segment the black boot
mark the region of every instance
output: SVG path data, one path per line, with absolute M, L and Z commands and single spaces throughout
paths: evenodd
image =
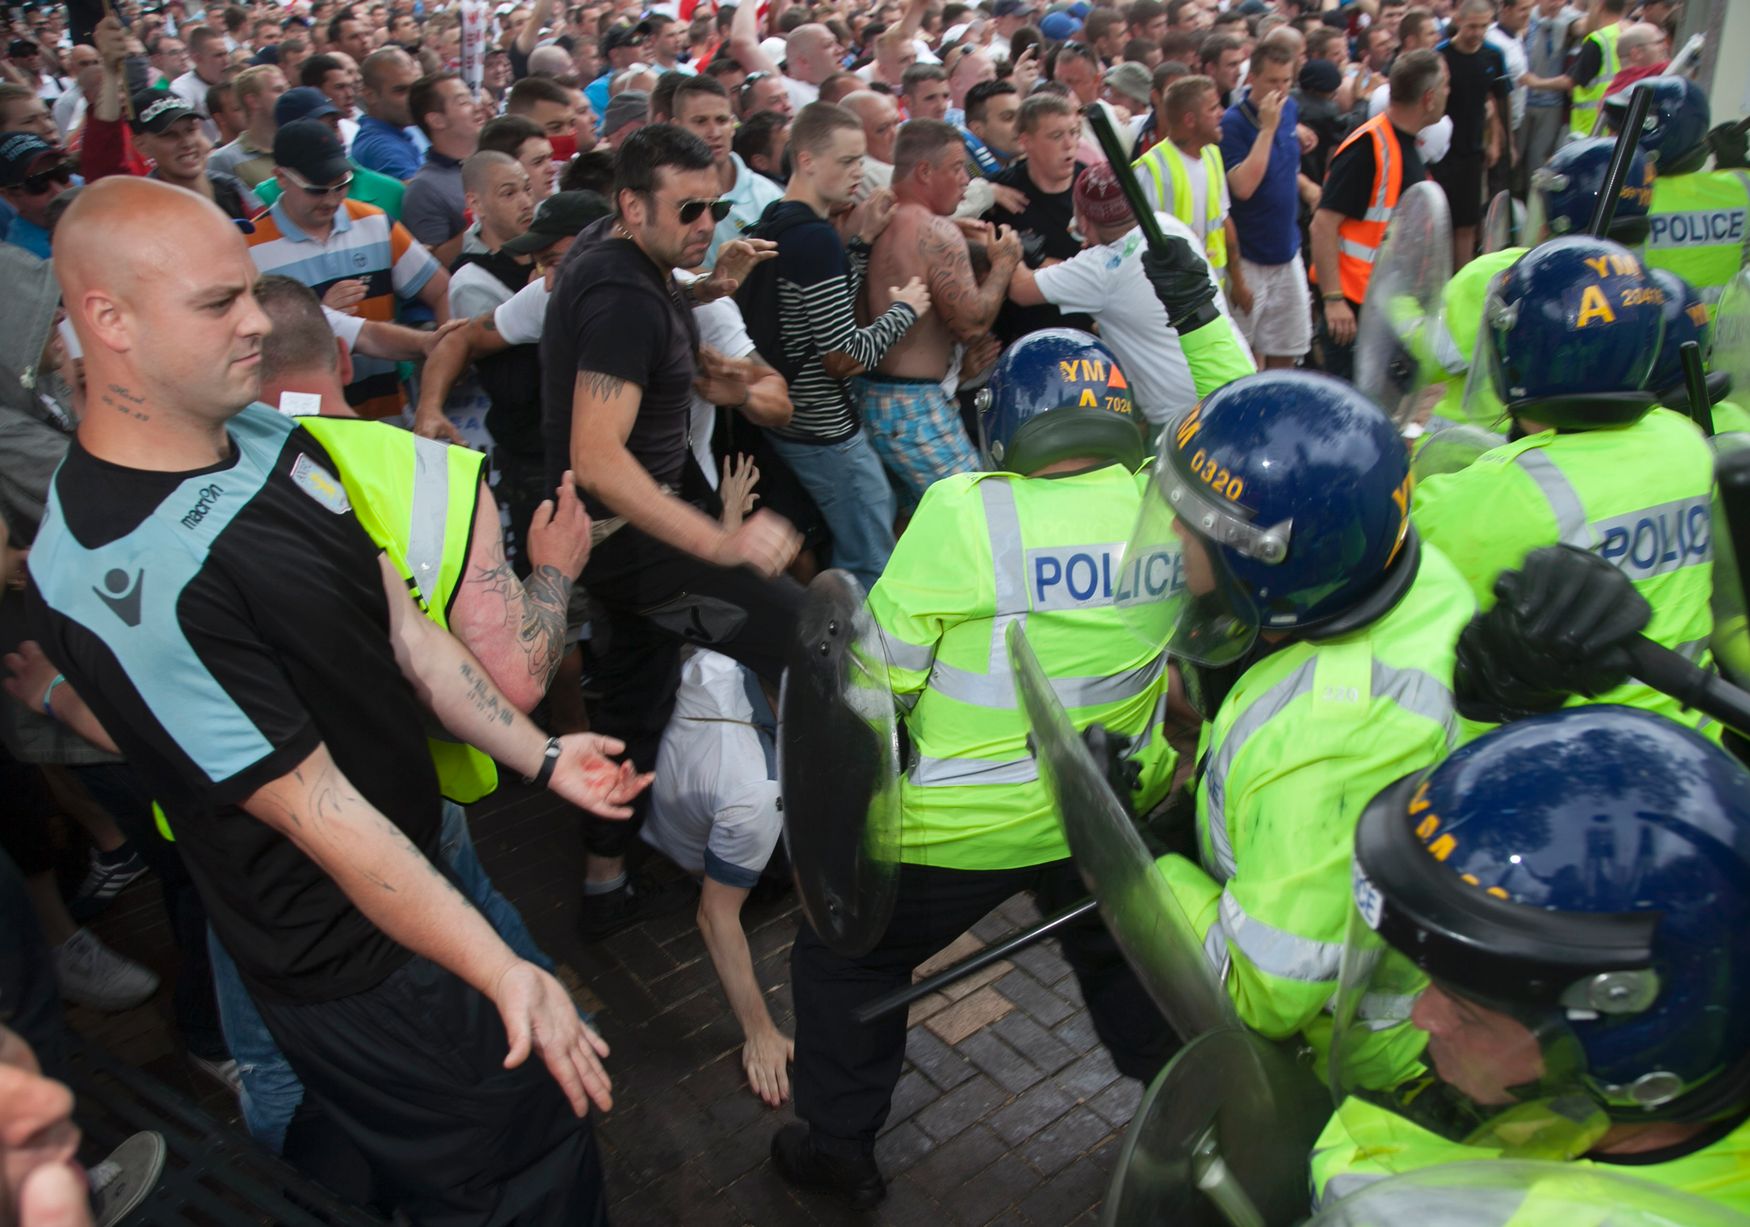
M 774 1136 L 771 1151 L 774 1163 L 782 1177 L 797 1187 L 831 1193 L 847 1200 L 854 1209 L 871 1210 L 885 1198 L 885 1183 L 873 1158 L 869 1157 L 853 1160 L 823 1154 L 815 1147 L 808 1124 L 795 1122 L 782 1127 Z

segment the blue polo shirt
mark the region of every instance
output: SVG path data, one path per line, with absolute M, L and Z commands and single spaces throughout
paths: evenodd
M 1266 265 L 1288 264 L 1301 248 L 1298 220 L 1298 177 L 1301 155 L 1297 136 L 1298 108 L 1292 98 L 1285 100 L 1265 175 L 1250 198 L 1243 200 L 1231 190 L 1231 213 L 1243 258 L 1254 263 Z M 1260 130 L 1257 113 L 1248 96 L 1227 109 L 1222 120 L 1221 155 L 1230 172 L 1248 156 Z
M 406 129 L 399 128 L 373 116 L 366 115 L 359 122 L 359 128 L 350 152 L 352 160 L 364 167 L 390 176 L 404 182 L 413 178 L 422 165 L 421 151 Z

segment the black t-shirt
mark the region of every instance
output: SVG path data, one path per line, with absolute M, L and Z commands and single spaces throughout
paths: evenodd
M 1447 114 L 1453 121 L 1451 151 L 1462 156 L 1483 153 L 1487 118 L 1486 103 L 1491 94 L 1504 117 L 1509 104 L 1511 87 L 1503 52 L 1486 41 L 1478 51 L 1467 54 L 1457 49 L 1451 41 L 1445 41 L 1438 48 L 1448 64 L 1451 80 Z
M 556 485 L 569 465 L 573 395 L 578 371 L 594 371 L 638 385 L 643 391 L 626 447 L 655 481 L 678 488 L 687 457 L 695 358 L 700 343 L 697 325 L 669 270 L 661 270 L 631 241 L 610 236 L 614 220 L 605 217 L 584 231 L 567 254 L 549 305 L 541 342 L 544 395 L 544 433 L 549 485 Z M 585 505 L 593 517 L 613 514 L 595 499 L 585 496 Z
M 1352 218 L 1363 218 L 1371 203 L 1374 186 L 1375 161 L 1372 139 L 1361 134 L 1332 157 L 1323 188 L 1319 206 Z M 1418 152 L 1414 136 L 1393 127 L 1404 163 L 1400 191 L 1424 180 L 1426 173 Z
M 538 458 L 543 455 L 541 393 L 542 386 L 538 344 L 518 345 L 475 362 L 475 372 L 490 402 L 485 421 L 495 447 Z M 513 293 L 525 287 L 533 267 L 506 253 L 471 252 L 462 254 L 452 266 L 452 273 L 467 265 L 479 265 Z
M 257 404 L 231 420 L 232 458 L 199 472 L 161 473 L 126 468 L 97 459 L 74 442 L 52 485 L 52 504 L 32 553 L 35 629 L 46 650 L 91 707 L 165 812 L 218 935 L 253 991 L 290 1002 L 336 999 L 370 989 L 409 957 L 350 903 L 336 883 L 281 834 L 239 807 L 257 788 L 290 772 L 323 742 L 348 782 L 436 863 L 442 802 L 424 736 L 421 706 L 393 657 L 377 547 L 359 525 L 324 448 L 291 420 Z
M 993 177 L 993 182 L 1017 189 L 1027 196 L 1027 207 L 1017 214 L 995 206 L 986 215 L 994 223 L 1014 227 L 1022 243 L 1026 265 L 1036 270 L 1045 259 L 1065 260 L 1075 257 L 1082 249 L 1081 241 L 1070 232 L 1074 221 L 1073 186 L 1057 193 L 1046 193 L 1032 181 L 1023 158 Z M 1084 314 L 1064 314 L 1055 306 L 1022 307 L 1005 300 L 993 329 L 1005 345 L 1039 328 L 1064 327 L 1092 329 L 1092 317 Z M 1074 175 L 1079 176 L 1084 167 L 1078 162 Z

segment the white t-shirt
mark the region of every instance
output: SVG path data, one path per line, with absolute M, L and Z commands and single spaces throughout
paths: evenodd
M 1487 42 L 1502 52 L 1506 64 L 1508 80 L 1512 83 L 1510 94 L 1510 115 L 1511 127 L 1517 131 L 1524 119 L 1528 88 L 1518 82 L 1529 70 L 1529 61 L 1522 37 L 1511 34 L 1497 24 L 1490 27 L 1485 37 Z
M 451 318 L 471 318 L 493 311 L 513 297 L 513 292 L 498 278 L 478 264 L 472 263 L 460 267 L 451 277 L 448 294 Z
M 789 95 L 793 113 L 799 113 L 803 107 L 819 99 L 819 86 L 786 75 L 782 79 Z
M 1144 274 L 1141 259 L 1145 244 L 1138 226 L 1113 243 L 1088 247 L 1070 260 L 1039 269 L 1034 275 L 1039 292 L 1050 302 L 1069 312 L 1084 312 L 1093 316 L 1106 345 L 1113 351 L 1131 385 L 1134 404 L 1153 426 L 1163 425 L 1191 408 L 1197 400 L 1193 381 L 1178 339 Z M 1170 214 L 1156 212 L 1165 235 L 1183 237 L 1201 254 L 1201 247 L 1191 229 Z M 1225 318 L 1229 309 L 1218 288 L 1217 303 Z
M 694 308 L 694 317 L 700 331 L 701 347 L 707 346 L 731 358 L 741 358 L 756 353 L 756 348 L 745 328 L 744 319 L 734 298 L 730 296 Z M 717 408 L 695 392 L 691 399 L 691 415 L 689 425 L 689 445 L 702 472 L 713 489 L 718 487 L 720 475 L 715 466 L 712 443 Z M 681 270 L 676 270 L 676 280 L 682 284 L 700 279 Z
M 1190 187 L 1191 215 L 1187 222 L 1195 236 L 1197 249 L 1205 251 L 1208 232 L 1224 223 L 1232 209 L 1225 175 L 1219 177 L 1218 187 L 1220 194 L 1219 213 L 1212 223 L 1207 214 L 1210 175 L 1206 172 L 1201 158 L 1189 160 L 1171 141 L 1162 141 L 1149 152 L 1150 159 L 1160 154 L 1168 159 L 1167 199 L 1155 199 L 1156 187 L 1153 174 L 1146 171 L 1137 173 L 1135 177 L 1152 207 L 1160 212 L 1171 211 L 1173 203 L 1173 183 L 1182 175 Z
M 497 307 L 494 312 L 494 327 L 504 340 L 510 345 L 539 343 L 542 332 L 550 293 L 544 277 L 535 276 L 511 298 Z
M 1450 116 L 1442 116 L 1439 120 L 1419 131 L 1416 138 L 1419 155 L 1425 166 L 1437 163 L 1445 157 L 1451 146 L 1453 123 Z M 1379 87 L 1369 96 L 1368 119 L 1383 112 L 1389 104 L 1389 83 Z
M 732 887 L 751 889 L 769 860 L 782 828 L 775 746 L 775 719 L 751 672 L 725 656 L 699 648 L 684 664 L 673 713 L 658 750 L 648 816 L 641 837 L 684 869 Z

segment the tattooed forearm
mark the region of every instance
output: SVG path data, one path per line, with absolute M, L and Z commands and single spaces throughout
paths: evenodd
M 535 567 L 523 583 L 524 617 L 520 638 L 530 677 L 536 680 L 543 690 L 549 685 L 565 650 L 565 637 L 569 599 L 572 582 L 562 571 L 550 564 Z
M 514 718 L 512 709 L 502 700 L 497 690 L 486 676 L 465 660 L 459 667 L 460 675 L 468 687 L 467 701 L 490 721 L 495 721 L 509 727 Z

